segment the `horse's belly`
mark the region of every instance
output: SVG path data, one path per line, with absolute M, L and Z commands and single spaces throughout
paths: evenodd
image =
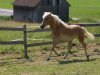
M 70 41 L 75 37 L 71 36 L 61 35 L 60 38 L 60 40 L 65 41 Z

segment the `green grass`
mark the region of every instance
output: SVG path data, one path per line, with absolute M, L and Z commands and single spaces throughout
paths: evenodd
M 31 59 L 27 60 L 23 59 L 23 50 L 24 50 L 22 45 L 14 45 L 8 46 L 10 45 L 4 46 L 0 45 L 0 75 L 100 75 L 100 55 L 94 55 L 90 56 L 91 61 L 86 61 L 86 57 L 84 55 L 79 57 L 70 57 L 69 55 L 69 60 L 66 58 L 65 60 L 61 58 L 63 57 L 56 57 L 53 53 L 53 56 L 51 60 L 50 61 L 46 61 L 46 59 L 50 51 L 51 44 L 50 46 L 46 46 L 32 47 L 28 48 L 28 54 L 30 58 Z M 85 1 L 79 0 L 67 0 L 69 1 L 71 5 L 70 12 L 70 16 L 72 17 L 81 18 L 81 21 L 74 21 L 71 23 L 76 22 L 74 23 L 85 22 L 93 22 L 97 23 L 100 18 L 100 14 L 99 16 L 100 10 L 99 8 L 100 0 L 83 0 Z M 3 40 L 9 41 L 18 39 L 23 38 L 22 34 L 24 33 L 20 32 L 14 32 L 0 31 L 0 41 L 5 41 Z M 3 27 L 24 27 L 22 26 L 26 24 L 28 28 L 30 26 L 35 26 L 38 24 L 28 23 L 24 23 L 9 21 L 0 20 L 0 26 Z M 50 39 L 51 37 L 50 33 L 46 32 L 42 33 L 28 33 L 28 38 L 43 39 Z M 10 5 L 12 1 L 13 0 L 0 0 L 0 8 L 3 8 L 12 9 L 12 6 Z M 96 33 L 100 33 L 100 28 L 98 27 L 90 27 L 88 28 L 87 28 L 89 32 Z M 93 44 L 100 43 L 100 38 L 96 38 L 96 41 L 94 42 L 90 42 L 92 41 L 87 40 L 88 45 L 90 45 L 88 48 L 89 48 L 93 47 L 91 46 Z M 66 48 L 64 51 L 62 47 L 60 48 L 61 50 L 62 51 L 58 50 L 58 52 L 66 52 Z M 28 41 L 28 43 L 38 42 L 40 41 L 35 41 L 31 40 L 33 41 Z M 73 48 L 73 50 L 78 52 L 77 48 Z M 84 54 L 84 51 L 81 50 L 80 53 Z M 35 28 L 29 28 L 29 30 L 33 30 Z M 95 49 L 99 49 L 100 51 L 99 47 L 100 45 L 97 45 L 99 48 L 93 48 Z M 93 51 L 93 49 L 90 50 Z M 41 42 L 43 42 L 42 40 Z M 96 46 L 92 46 L 94 47 Z
M 100 58 L 99 58 L 100 56 L 96 55 L 98 56 L 93 56 L 89 57 L 91 58 L 91 61 L 86 61 L 86 60 L 85 56 L 77 57 L 69 57 L 69 59 L 74 59 L 72 60 L 65 59 L 64 61 L 61 57 L 55 58 L 57 57 L 51 57 L 53 58 L 49 61 L 46 61 L 47 55 L 48 55 L 47 52 L 49 51 L 46 51 L 46 55 L 41 53 L 45 51 L 42 50 L 42 48 L 37 48 L 41 50 L 37 50 L 30 52 L 29 53 L 30 57 L 31 55 L 31 60 L 27 60 L 20 58 L 21 54 L 21 53 L 16 54 L 10 53 L 12 54 L 6 54 L 0 55 L 0 74 L 3 75 L 99 75 L 100 73 L 100 65 L 99 67 L 100 63 Z
M 100 3 L 99 5 L 100 1 L 100 0 L 87 0 L 81 1 L 83 0 L 76 0 L 78 1 L 74 0 L 66 0 L 71 4 L 70 11 L 70 17 L 73 18 L 79 18 L 82 20 L 79 22 L 86 22 L 87 23 L 88 21 L 89 20 L 93 20 L 89 22 L 94 22 L 92 21 L 96 22 L 100 22 L 100 14 L 99 16 L 100 10 Z M 84 19 L 85 21 L 83 21 Z M 87 20 L 87 21 L 86 21 L 86 20 Z
M 50 49 L 51 45 L 46 46 L 32 47 L 28 48 L 28 50 L 29 60 L 27 60 L 23 59 L 23 55 L 24 55 L 23 51 L 24 49 L 22 45 L 20 45 L 2 46 L 1 44 L 0 49 L 0 74 L 3 75 L 99 75 L 100 73 L 100 69 L 99 64 L 100 66 L 100 60 L 99 55 L 94 55 L 90 56 L 91 60 L 92 61 L 86 61 L 86 59 L 85 55 L 78 57 L 69 57 L 70 60 L 67 59 L 63 60 L 62 57 L 56 57 L 53 53 L 53 56 L 51 60 L 50 61 L 46 61 L 46 59 L 50 51 Z M 19 39 L 21 38 L 22 40 L 23 36 L 23 33 L 21 32 L 17 32 L 9 31 L 11 32 L 5 31 L 0 31 L 0 40 L 5 41 L 5 40 L 8 41 Z M 21 27 L 25 24 L 27 25 L 27 27 L 38 25 L 40 24 L 38 24 L 24 23 L 9 21 L 0 21 L 0 25 L 4 27 Z M 28 38 L 37 39 L 50 39 L 50 33 L 46 32 L 42 33 L 42 32 L 38 33 L 28 33 Z M 89 31 L 93 32 L 100 33 L 99 28 L 97 27 L 88 28 Z M 35 43 L 40 41 L 36 41 L 30 40 L 32 41 L 28 41 L 28 43 Z M 88 44 L 95 44 L 97 42 L 93 42 L 91 43 L 89 40 Z M 63 51 L 66 52 L 66 49 L 62 51 L 63 47 L 62 49 L 61 47 L 61 51 L 59 50 L 57 51 L 63 52 Z M 78 52 L 79 51 L 75 48 L 72 49 L 76 52 Z M 33 30 L 34 28 L 30 27 L 32 28 L 28 28 L 28 30 Z M 100 43 L 100 39 L 96 39 L 98 43 L 99 41 Z M 84 51 L 83 51 L 80 53 L 84 54 Z M 42 40 L 41 42 L 43 42 Z M 76 50 L 78 51 L 75 51 Z
M 23 32 L 15 31 L 0 31 L 0 41 L 10 41 L 19 40 L 23 40 Z M 27 30 L 33 30 L 35 29 L 31 27 L 33 26 L 38 25 L 40 24 L 26 23 L 22 23 L 18 22 L 8 21 L 1 20 L 0 23 L 1 23 L 0 27 L 3 27 L 1 26 L 6 27 L 18 27 L 16 28 L 20 27 L 24 27 L 22 26 L 26 24 L 28 26 L 26 27 L 30 27 L 31 28 L 27 28 Z M 33 43 L 36 42 L 34 43 L 38 42 L 39 42 L 39 41 L 35 41 L 34 39 L 50 39 L 50 32 L 46 32 L 42 33 L 41 32 L 39 33 L 28 33 L 27 36 L 29 39 L 33 39 L 33 40 L 29 40 L 28 39 L 28 43 Z M 22 45 L 18 45 L 4 46 L 0 45 L 0 52 L 2 53 L 10 51 L 16 51 L 16 52 L 20 50 L 21 51 L 23 52 L 23 46 Z M 44 41 L 40 41 L 41 43 L 42 42 Z
M 8 63 L 3 64 L 5 65 L 0 66 L 0 70 L 1 68 L 0 73 L 2 75 L 99 75 L 100 73 L 99 69 L 100 70 L 99 64 L 100 66 L 100 60 L 98 59 L 99 60 L 89 61 L 91 62 L 84 61 L 80 62 L 82 61 L 78 62 L 79 61 L 73 62 L 68 62 L 66 61 L 62 64 L 58 63 L 60 62 L 52 63 L 54 62 L 50 63 L 49 61 L 45 61 L 46 64 L 42 63 L 40 64 L 36 63 L 38 64 L 34 64 L 34 62 L 29 62 L 25 61 L 27 62 L 22 62 L 10 64 L 12 62 Z
M 19 40 L 23 40 L 23 32 L 13 31 L 0 31 L 0 41 L 8 41 Z M 38 33 L 28 33 L 27 36 L 29 39 L 51 39 L 51 37 L 50 32 L 40 32 Z M 3 46 L 1 44 L 0 48 L 0 51 L 1 53 L 4 52 L 11 50 L 12 51 L 19 51 L 19 50 L 23 51 L 23 46 L 22 45 L 18 45 L 17 47 L 17 45 L 13 46 L 14 45 L 8 46 Z M 0 25 L 4 27 L 4 25 L 7 25 L 5 27 L 23 27 L 23 26 L 25 23 L 16 22 L 10 21 L 1 21 L 0 23 L 2 24 Z M 100 33 L 99 28 L 100 27 L 87 27 L 88 31 L 92 33 L 99 34 Z M 28 40 L 28 43 L 45 42 L 43 41 L 38 41 L 32 40 Z M 27 23 L 26 22 L 27 27 L 34 26 L 38 24 L 34 24 L 34 25 L 30 23 L 31 24 Z M 99 43 L 100 42 L 100 38 L 96 38 L 95 43 Z M 94 43 L 92 40 L 92 42 L 89 40 L 85 40 L 89 43 Z M 30 27 L 32 28 L 28 28 L 28 30 L 34 30 L 34 28 Z
M 100 14 L 99 16 L 100 10 L 100 3 L 99 5 L 100 1 L 100 0 L 83 0 L 85 1 L 80 0 L 74 1 L 76 0 L 66 0 L 71 4 L 70 11 L 70 17 L 72 18 L 75 17 L 73 18 L 78 18 L 82 19 L 79 21 L 75 21 L 75 23 L 83 22 L 87 23 L 88 21 L 89 23 L 93 22 L 97 23 L 95 22 L 100 22 Z M 12 5 L 11 5 L 13 1 L 14 0 L 0 0 L 0 8 L 11 9 L 12 9 Z
M 0 16 L 0 20 L 9 20 L 7 21 L 11 20 L 11 16 Z
M 15 0 L 0 0 L 0 8 L 8 9 L 12 9 L 12 2 Z

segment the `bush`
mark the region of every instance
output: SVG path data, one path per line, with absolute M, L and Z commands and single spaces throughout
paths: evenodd
M 0 16 L 0 20 L 12 20 L 11 16 Z

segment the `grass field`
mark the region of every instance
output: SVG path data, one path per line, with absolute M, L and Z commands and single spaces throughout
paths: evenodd
M 61 55 L 61 57 L 57 57 L 53 52 L 52 58 L 50 61 L 46 61 L 46 59 L 50 51 L 51 47 L 51 45 L 46 46 L 32 47 L 28 48 L 28 50 L 29 60 L 24 59 L 23 56 L 23 46 L 21 45 L 13 45 L 9 46 L 9 45 L 6 46 L 0 45 L 0 75 L 100 75 L 100 38 L 96 38 L 96 41 L 91 41 L 87 40 L 86 39 L 88 52 L 90 56 L 91 61 L 86 61 L 86 57 L 85 57 L 83 48 L 78 43 L 75 39 L 75 43 L 77 43 L 77 44 L 72 50 L 75 55 L 77 55 L 78 56 L 74 57 L 70 55 L 65 59 L 64 60 Z M 98 23 L 100 19 L 100 14 L 99 16 L 100 10 L 100 6 L 99 8 L 100 0 L 83 0 L 85 1 L 79 0 L 68 0 L 71 5 L 70 12 L 70 16 L 73 17 L 77 18 L 81 18 L 81 20 L 79 21 L 75 21 L 75 23 L 82 22 L 94 22 Z M 9 41 L 13 40 L 22 39 L 23 37 L 23 32 L 15 32 L 9 31 L 11 32 L 4 31 L 0 31 L 0 41 Z M 27 23 L 23 23 L 11 21 L 8 21 L 0 20 L 0 27 L 22 27 L 26 24 L 28 28 L 28 30 L 32 30 L 34 29 L 33 26 L 41 25 L 39 24 Z M 44 33 L 28 33 L 28 38 L 37 39 L 50 39 L 50 33 L 46 32 Z M 12 9 L 12 6 L 8 4 L 11 4 L 12 0 L 0 0 L 0 8 L 3 8 Z M 58 50 L 57 50 L 60 54 L 60 52 L 65 53 L 67 50 L 66 42 L 65 44 L 60 44 Z M 100 33 L 100 27 L 91 27 L 87 28 L 89 32 L 96 33 Z M 28 43 L 38 42 L 39 41 L 28 40 Z M 43 42 L 42 40 L 41 42 Z
M 10 31 L 0 31 L 0 41 L 7 41 L 20 40 L 20 39 L 23 40 L 23 32 L 14 31 L 16 32 Z M 34 27 L 32 26 L 41 26 L 39 24 L 25 23 L 18 22 L 8 21 L 1 21 L 0 23 L 0 27 L 23 27 L 23 25 L 27 25 L 28 30 L 34 30 Z M 33 39 L 50 39 L 51 38 L 50 33 L 51 32 L 41 32 L 43 33 L 39 32 L 41 33 L 28 33 L 28 38 Z M 11 46 L 4 47 L 6 46 L 0 46 L 0 51 L 1 53 L 3 49 L 4 51 L 2 52 L 9 50 L 13 49 L 12 50 L 12 51 L 15 50 L 21 49 L 22 51 L 23 49 L 20 44 L 19 49 L 17 45 L 16 47 L 15 45 L 15 48 L 13 45 Z M 87 27 L 88 31 L 95 34 L 99 34 L 100 33 L 98 25 L 97 27 Z M 28 43 L 38 42 L 39 41 L 29 40 L 28 39 Z M 98 42 L 100 42 L 100 40 L 98 37 L 95 41 L 95 43 L 100 43 Z M 94 42 L 92 42 L 88 40 L 85 40 L 90 43 L 94 43 Z M 42 40 L 41 42 L 43 42 Z
M 8 9 L 12 9 L 12 2 L 15 0 L 0 0 L 0 8 Z
M 62 57 L 58 57 L 54 54 L 52 55 L 52 59 L 50 61 L 46 61 L 46 59 L 50 51 L 51 47 L 51 45 L 46 46 L 32 47 L 28 48 L 28 50 L 29 60 L 23 59 L 23 46 L 21 45 L 1 46 L 3 45 L 0 46 L 0 74 L 3 75 L 99 75 L 100 73 L 100 66 L 99 68 L 100 62 L 100 52 L 97 50 L 100 50 L 100 45 L 95 45 L 98 43 L 98 44 L 100 43 L 100 39 L 99 38 L 97 39 L 96 37 L 96 41 L 98 42 L 94 42 L 87 41 L 88 45 L 87 44 L 88 49 L 88 53 L 91 55 L 90 58 L 91 59 L 90 61 L 86 61 L 86 58 L 84 54 L 84 51 L 79 44 L 71 50 L 75 53 L 73 54 L 75 54 L 79 55 L 75 57 L 71 56 L 68 56 L 68 58 L 64 59 Z M 0 31 L 0 41 L 5 41 L 3 40 L 9 41 L 18 39 L 22 39 L 23 36 L 21 35 L 24 33 L 18 32 L 14 32 Z M 31 26 L 29 29 L 33 30 L 32 26 L 35 26 L 39 25 L 40 24 L 24 23 L 9 21 L 0 21 L 0 26 L 10 27 L 23 27 L 24 24 L 26 24 L 28 28 L 29 27 Z M 28 34 L 28 38 L 37 39 L 51 39 L 50 34 L 47 33 L 49 32 L 44 32 L 46 33 L 30 33 Z M 61 52 L 66 52 L 66 45 L 67 45 L 66 43 L 62 45 L 58 45 L 61 47 L 58 50 L 59 54 Z M 99 28 L 97 27 L 93 28 L 88 28 L 89 31 L 93 32 L 100 33 Z M 28 41 L 28 43 L 32 43 L 37 41 L 30 40 L 32 41 Z
M 100 1 L 100 0 L 87 0 L 81 1 L 83 0 L 76 0 L 78 1 L 74 0 L 66 0 L 71 4 L 70 11 L 70 17 L 73 18 L 80 18 L 80 21 L 75 21 L 75 23 L 78 22 L 86 22 L 84 23 L 91 22 L 97 22 L 95 23 L 100 22 L 100 14 L 99 16 L 100 12 L 100 3 L 99 5 Z M 12 9 L 12 5 L 11 5 L 14 0 L 0 0 L 0 8 L 11 9 Z
M 79 22 L 87 22 L 87 20 L 91 22 L 100 22 L 100 14 L 99 16 L 100 12 L 100 3 L 99 5 L 100 1 L 100 0 L 87 0 L 81 1 L 83 0 L 76 0 L 78 1 L 74 0 L 66 0 L 71 4 L 70 11 L 70 17 L 74 18 L 72 17 L 76 18 L 80 18 L 82 20 Z

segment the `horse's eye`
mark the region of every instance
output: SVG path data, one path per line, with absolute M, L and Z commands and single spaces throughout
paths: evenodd
M 48 20 L 47 18 L 46 20 Z

